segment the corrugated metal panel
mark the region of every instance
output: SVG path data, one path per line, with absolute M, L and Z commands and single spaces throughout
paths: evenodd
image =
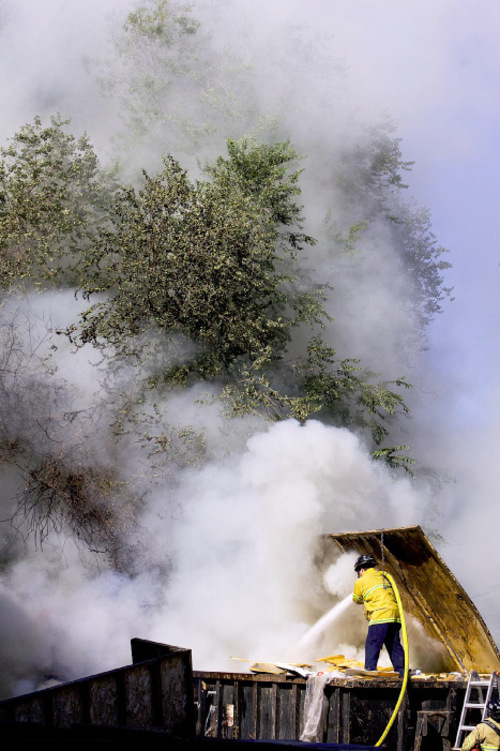
M 393 576 L 399 591 L 404 609 L 420 622 L 428 634 L 443 644 L 449 656 L 449 670 L 477 670 L 482 673 L 489 673 L 500 669 L 500 653 L 483 619 L 471 599 L 447 566 L 419 526 L 325 535 L 322 541 L 322 555 L 336 557 L 339 552 L 355 551 L 361 554 L 371 554 Z

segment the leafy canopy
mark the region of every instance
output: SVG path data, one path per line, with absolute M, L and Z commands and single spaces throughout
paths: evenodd
M 145 360 L 151 353 L 149 332 L 155 329 L 169 337 L 178 336 L 191 343 L 190 355 L 155 368 L 148 382 L 150 386 L 184 384 L 200 379 L 216 383 L 232 414 L 255 412 L 273 420 L 294 417 L 301 420 L 318 413 L 326 421 L 364 430 L 378 447 L 388 435 L 392 418 L 408 412 L 399 391 L 408 384 L 402 379 L 381 383 L 356 360 L 336 361 L 335 350 L 323 343 L 320 330 L 331 321 L 324 308 L 325 288 L 309 279 L 301 258 L 302 250 L 315 247 L 316 240 L 304 232 L 299 181 L 298 156 L 289 142 L 260 144 L 248 139 L 227 141 L 227 153 L 207 166 L 202 179 L 193 182 L 173 156 L 164 159 L 162 172 L 154 176 L 144 173 L 141 187 L 117 187 L 100 166 L 87 138 L 77 139 L 65 131 L 66 122 L 54 117 L 46 129 L 39 120 L 22 128 L 2 154 L 1 171 L 0 249 L 4 285 L 75 285 L 92 304 L 71 328 L 72 340 L 81 345 L 89 342 L 120 358 L 133 356 L 139 364 L 150 366 Z M 393 449 L 383 455 L 393 463 Z
M 282 356 L 290 339 L 292 328 L 302 321 L 320 321 L 323 316 L 320 290 L 301 291 L 293 267 L 294 256 L 304 244 L 314 244 L 314 240 L 300 231 L 300 208 L 295 201 L 299 172 L 288 173 L 289 164 L 298 157 L 289 144 L 261 145 L 229 141 L 227 158 L 220 158 L 207 171 L 212 179 L 191 183 L 186 173 L 172 157 L 165 159 L 163 171 L 155 177 L 146 176 L 142 190 L 129 189 L 121 194 L 115 231 L 102 236 L 96 244 L 91 266 L 93 286 L 87 286 L 86 294 L 106 291 L 110 295 L 105 301 L 97 303 L 85 314 L 83 340 L 110 342 L 119 350 L 127 346 L 128 336 L 141 334 L 154 324 L 165 331 L 183 334 L 199 345 L 199 353 L 175 377 L 182 379 L 193 373 L 212 378 L 222 371 L 231 371 L 239 361 L 274 360 Z
M 170 0 L 155 0 L 138 7 L 128 14 L 124 23 L 115 36 L 113 53 L 107 61 L 94 61 L 103 95 L 117 102 L 123 127 L 118 139 L 121 145 L 141 146 L 143 153 L 148 152 L 156 165 L 158 154 L 182 150 L 189 153 L 196 153 L 200 146 L 220 129 L 224 129 L 223 140 L 227 133 L 242 133 L 238 122 L 243 118 L 247 122 L 249 111 L 255 116 L 254 108 L 248 96 L 241 96 L 250 87 L 246 77 L 247 67 L 226 49 L 219 50 L 192 11 L 192 6 Z
M 6 147 L 0 148 L 0 262 L 2 286 L 6 287 L 24 280 L 29 284 L 74 284 L 77 280 L 75 265 L 83 252 L 89 248 L 98 229 L 107 217 L 112 180 L 99 169 L 97 155 L 86 136 L 76 138 L 65 130 L 69 122 L 53 115 L 49 126 L 44 127 L 39 117 L 21 128 Z
M 193 183 L 172 156 L 164 160 L 164 170 L 154 178 L 145 174 L 143 188 L 125 190 L 118 199 L 115 229 L 100 236 L 90 259 L 85 294 L 90 298 L 94 292 L 107 294 L 84 313 L 80 341 L 103 345 L 112 344 L 118 354 L 141 357 L 140 338 L 154 326 L 169 334 L 180 334 L 198 345 L 192 357 L 157 374 L 153 382 L 185 383 L 197 378 L 218 382 L 233 413 L 259 412 L 274 420 L 292 416 L 302 420 L 321 411 L 330 421 L 368 430 L 377 446 L 388 434 L 387 417 L 408 411 L 396 389 L 407 385 L 403 380 L 373 384 L 374 374 L 365 372 L 357 361 L 335 362 L 335 351 L 324 344 L 318 331 L 330 320 L 323 307 L 325 289 L 311 283 L 296 262 L 302 250 L 316 241 L 302 231 L 302 208 L 298 203 L 300 170 L 293 168 L 298 156 L 288 142 L 264 145 L 245 140 L 227 142 L 228 153 L 206 168 L 208 179 Z M 303 332 L 304 325 L 314 331 L 310 342 Z

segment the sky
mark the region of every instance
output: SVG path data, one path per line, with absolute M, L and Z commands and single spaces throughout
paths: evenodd
M 228 30 L 243 25 L 247 30 L 246 45 L 277 44 L 284 24 L 308 24 L 313 34 L 329 33 L 332 57 L 346 61 L 350 96 L 363 113 L 388 113 L 397 124 L 404 160 L 415 161 L 409 180 L 413 197 L 431 211 L 432 227 L 439 243 L 450 250 L 446 284 L 455 290 L 428 331 L 428 349 L 412 373 L 420 400 L 413 418 L 416 446 L 422 457 L 451 478 L 432 500 L 434 524 L 443 538 L 440 553 L 472 597 L 498 642 L 498 568 L 496 544 L 498 522 L 496 457 L 500 449 L 498 365 L 500 257 L 496 224 L 499 203 L 500 63 L 500 5 L 494 0 L 441 0 L 425 3 L 420 0 L 229 0 L 222 16 Z M 235 642 L 235 648 L 245 647 L 259 659 L 278 642 L 279 622 L 284 613 L 290 617 L 293 638 L 299 637 L 302 624 L 293 603 L 282 595 L 294 577 L 307 584 L 313 575 L 310 570 L 295 570 L 296 551 L 287 558 L 288 573 L 279 572 L 273 557 L 273 539 L 296 539 L 297 530 L 309 538 L 335 524 L 358 529 L 427 521 L 424 514 L 417 514 L 418 496 L 405 480 L 389 481 L 383 470 L 372 468 L 353 437 L 325 430 L 312 422 L 303 433 L 288 424 L 266 434 L 249 427 L 250 442 L 234 467 L 212 465 L 203 477 L 206 513 L 202 514 L 197 492 L 200 477 L 187 478 L 184 498 L 188 516 L 202 516 L 194 527 L 183 526 L 173 544 L 195 550 L 195 536 L 210 529 L 214 550 L 230 550 L 229 534 L 222 534 L 212 520 L 222 514 L 232 519 L 230 499 L 237 493 L 240 515 L 233 518 L 234 531 L 260 550 L 262 571 L 275 570 L 273 593 L 275 606 L 266 640 Z M 3 104 L 0 138 L 2 142 L 37 114 L 63 109 L 104 148 L 113 125 L 82 67 L 82 56 L 100 52 L 110 32 L 106 13 L 123 7 L 123 2 L 95 0 L 3 0 L 0 12 L 8 21 L 0 52 Z M 109 610 L 98 605 L 111 599 L 121 617 L 140 622 L 141 581 L 130 588 L 111 576 L 103 583 L 87 582 L 79 572 L 79 600 L 69 574 L 62 577 L 59 590 L 52 591 L 40 572 L 39 589 L 48 604 L 42 611 L 48 623 L 64 622 L 63 613 L 92 601 L 104 635 L 116 634 Z M 181 596 L 188 586 L 202 605 L 210 628 L 211 596 L 192 561 L 182 563 L 170 594 L 183 616 L 170 624 L 172 638 L 197 640 L 192 613 Z M 34 571 L 28 558 L 3 585 L 14 613 L 22 612 L 18 599 L 29 595 L 38 609 L 41 603 L 26 583 Z M 264 518 L 249 513 L 246 500 L 257 492 L 267 503 L 266 534 L 251 536 Z M 249 611 L 262 597 L 254 580 L 236 600 L 236 609 Z M 50 639 L 35 639 L 28 613 L 23 614 L 26 638 L 33 641 L 33 665 L 37 649 L 49 653 L 56 648 Z M 215 587 L 236 589 L 246 566 L 243 558 L 235 567 L 230 580 L 214 577 Z M 278 497 L 298 498 L 283 530 Z M 164 638 L 165 610 L 152 617 L 150 637 Z M 66 623 L 76 631 L 64 648 L 69 653 L 85 626 L 71 619 Z M 344 460 L 331 467 L 318 445 L 337 453 Z M 317 474 L 293 472 L 306 456 Z M 325 504 L 332 485 L 336 488 L 335 517 Z M 89 668 L 88 653 L 73 668 L 76 677 Z M 311 611 L 321 616 L 319 593 L 314 593 Z M 236 626 L 227 611 L 227 645 Z M 256 606 L 246 627 L 256 627 L 260 613 Z M 362 500 L 370 499 L 375 512 L 364 516 Z M 109 643 L 103 635 L 96 651 L 104 656 Z M 197 645 L 200 662 L 210 650 L 210 645 Z M 180 400 L 176 408 L 180 414 L 191 409 L 187 401 Z M 291 479 L 284 489 L 278 480 L 287 472 Z M 221 562 L 209 557 L 214 573 Z M 211 486 L 219 488 L 219 495 L 208 493 Z M 376 499 L 384 497 L 387 503 L 378 507 Z M 64 297 L 61 308 L 72 304 Z

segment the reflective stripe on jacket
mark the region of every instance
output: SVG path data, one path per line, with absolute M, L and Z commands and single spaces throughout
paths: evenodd
M 389 580 L 377 568 L 370 568 L 364 572 L 364 574 L 356 580 L 353 592 L 353 602 L 364 605 L 364 613 L 370 625 L 395 622 L 400 624 L 400 618 L 399 611 L 395 595 Z
M 476 727 L 465 739 L 461 747 L 461 751 L 469 751 L 478 744 L 480 744 L 483 751 L 497 751 L 500 747 L 500 735 L 498 735 L 494 729 L 481 722 Z M 500 724 L 489 717 L 487 721 L 491 722 L 500 729 Z

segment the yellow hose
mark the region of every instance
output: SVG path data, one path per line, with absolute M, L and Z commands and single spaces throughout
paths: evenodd
M 390 582 L 394 591 L 400 615 L 401 623 L 401 627 L 403 638 L 403 643 L 405 658 L 405 665 L 403 681 L 399 697 L 392 715 L 387 726 L 382 735 L 375 745 L 376 746 L 380 746 L 386 737 L 395 719 L 405 693 L 408 679 L 408 643 L 405 619 L 400 596 L 393 578 L 390 574 L 384 572 L 384 574 Z

